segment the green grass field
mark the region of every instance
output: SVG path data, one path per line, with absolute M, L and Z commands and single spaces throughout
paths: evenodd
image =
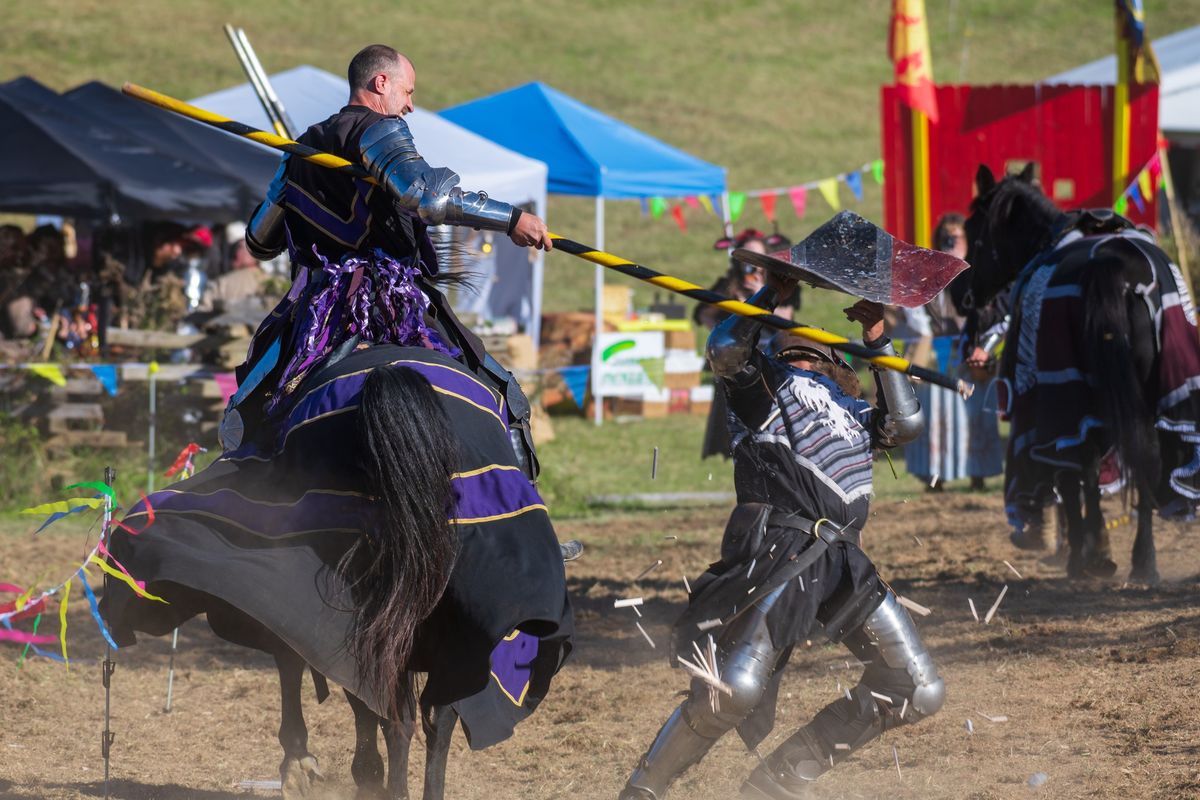
M 220 28 L 225 21 L 245 27 L 269 72 L 307 63 L 340 73 L 358 47 L 383 40 L 409 53 L 418 68 L 418 104 L 434 110 L 532 80 L 541 80 L 706 160 L 727 166 L 733 190 L 789 185 L 839 174 L 879 155 L 878 87 L 892 78 L 886 47 L 890 3 L 883 0 L 836 4 L 814 0 L 774 0 L 635 2 L 628 0 L 497 0 L 445 6 L 363 0 L 352 5 L 290 0 L 252 4 L 222 0 L 101 2 L 97 0 L 49 0 L 8 4 L 0 49 L 0 81 L 26 73 L 59 90 L 96 78 L 117 85 L 129 79 L 186 98 L 238 83 L 244 79 Z M 1106 0 L 927 0 L 935 77 L 942 82 L 1000 83 L 1032 81 L 1112 52 L 1114 45 L 1113 5 Z M 689 211 L 690 232 L 683 236 L 669 219 L 643 218 L 637 202 L 612 202 L 608 208 L 607 248 L 652 266 L 706 283 L 723 268 L 724 257 L 710 249 L 720 229 L 713 218 Z M 548 261 L 547 310 L 590 307 L 592 269 L 563 255 Z M 554 230 L 583 241 L 593 239 L 593 200 L 553 196 L 548 216 Z M 1196 2 L 1146 1 L 1149 36 L 1156 37 L 1200 22 Z M 815 324 L 844 330 L 840 299 L 811 293 L 804 317 Z M 796 222 L 785 199 L 780 203 L 785 233 L 801 236 L 829 215 L 822 201 L 814 197 L 805 220 Z M 881 193 L 868 176 L 865 199 L 856 210 L 876 220 L 881 218 Z M 759 208 L 751 201 L 741 224 L 766 225 Z M 649 290 L 639 289 L 639 303 L 649 299 Z

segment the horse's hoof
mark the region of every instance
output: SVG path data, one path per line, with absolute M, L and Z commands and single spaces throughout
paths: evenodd
M 1103 558 L 1091 560 L 1082 571 L 1089 577 L 1102 578 L 1110 578 L 1116 573 L 1117 565 L 1111 559 Z
M 358 786 L 354 796 L 356 800 L 390 800 L 391 796 L 385 789 L 382 782 L 375 784 Z M 402 800 L 408 800 L 406 794 Z
M 281 778 L 281 789 L 284 800 L 294 800 L 311 797 L 314 782 L 325 779 L 318 766 L 316 758 L 309 753 L 299 758 L 291 756 L 285 756 L 280 768 Z
M 1128 582 L 1132 584 L 1136 584 L 1153 586 L 1161 583 L 1161 577 L 1156 569 L 1146 570 L 1133 569 L 1129 575 Z
M 1043 528 L 1037 528 L 1029 527 L 1019 532 L 1015 531 L 1010 534 L 1010 540 L 1013 545 L 1019 549 L 1037 551 L 1046 549 L 1046 545 Z

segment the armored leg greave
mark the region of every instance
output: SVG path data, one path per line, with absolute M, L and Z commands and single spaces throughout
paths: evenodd
M 621 800 L 662 800 L 673 780 L 698 761 L 724 733 L 735 727 L 753 711 L 762 697 L 779 656 L 771 641 L 766 622 L 767 613 L 783 590 L 782 586 L 723 630 L 718 646 L 718 661 L 721 680 L 731 688 L 732 695 L 712 691 L 707 683 L 698 679 L 692 681 L 689 697 L 678 707 L 664 725 L 634 771 L 620 796 Z
M 822 709 L 810 723 L 787 740 L 752 773 L 743 790 L 749 796 L 792 800 L 803 797 L 806 785 L 888 729 L 918 721 L 937 712 L 944 702 L 944 684 L 922 643 L 909 614 L 897 603 L 894 593 L 888 591 L 886 598 L 859 630 L 844 641 L 866 666 L 861 682 L 845 696 Z

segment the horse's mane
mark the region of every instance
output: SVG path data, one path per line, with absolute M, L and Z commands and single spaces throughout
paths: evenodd
M 1014 175 L 1009 175 L 1002 179 L 990 194 L 990 198 L 983 194 L 972 201 L 972 212 L 978 212 L 986 201 L 985 214 L 989 228 L 994 231 L 1003 229 L 1006 221 L 1010 219 L 1019 201 L 1024 201 L 1035 220 L 1043 225 L 1047 233 L 1060 212 L 1054 202 L 1042 192 L 1038 185 Z

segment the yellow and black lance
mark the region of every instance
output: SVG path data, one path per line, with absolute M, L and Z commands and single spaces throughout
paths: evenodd
M 550 232 L 556 249 L 636 279 L 744 317 L 752 318 L 767 327 L 787 332 L 864 360 L 877 367 L 896 371 L 969 396 L 972 386 L 967 382 L 915 364 L 899 356 L 883 355 L 845 337 L 817 328 L 796 325 L 794 321 L 778 316 L 763 308 L 710 291 L 688 281 L 658 272 L 610 253 L 598 250 Z M 121 89 L 127 95 L 162 108 L 356 178 L 376 182 L 362 166 L 279 135 L 263 131 L 135 84 L 125 83 Z

